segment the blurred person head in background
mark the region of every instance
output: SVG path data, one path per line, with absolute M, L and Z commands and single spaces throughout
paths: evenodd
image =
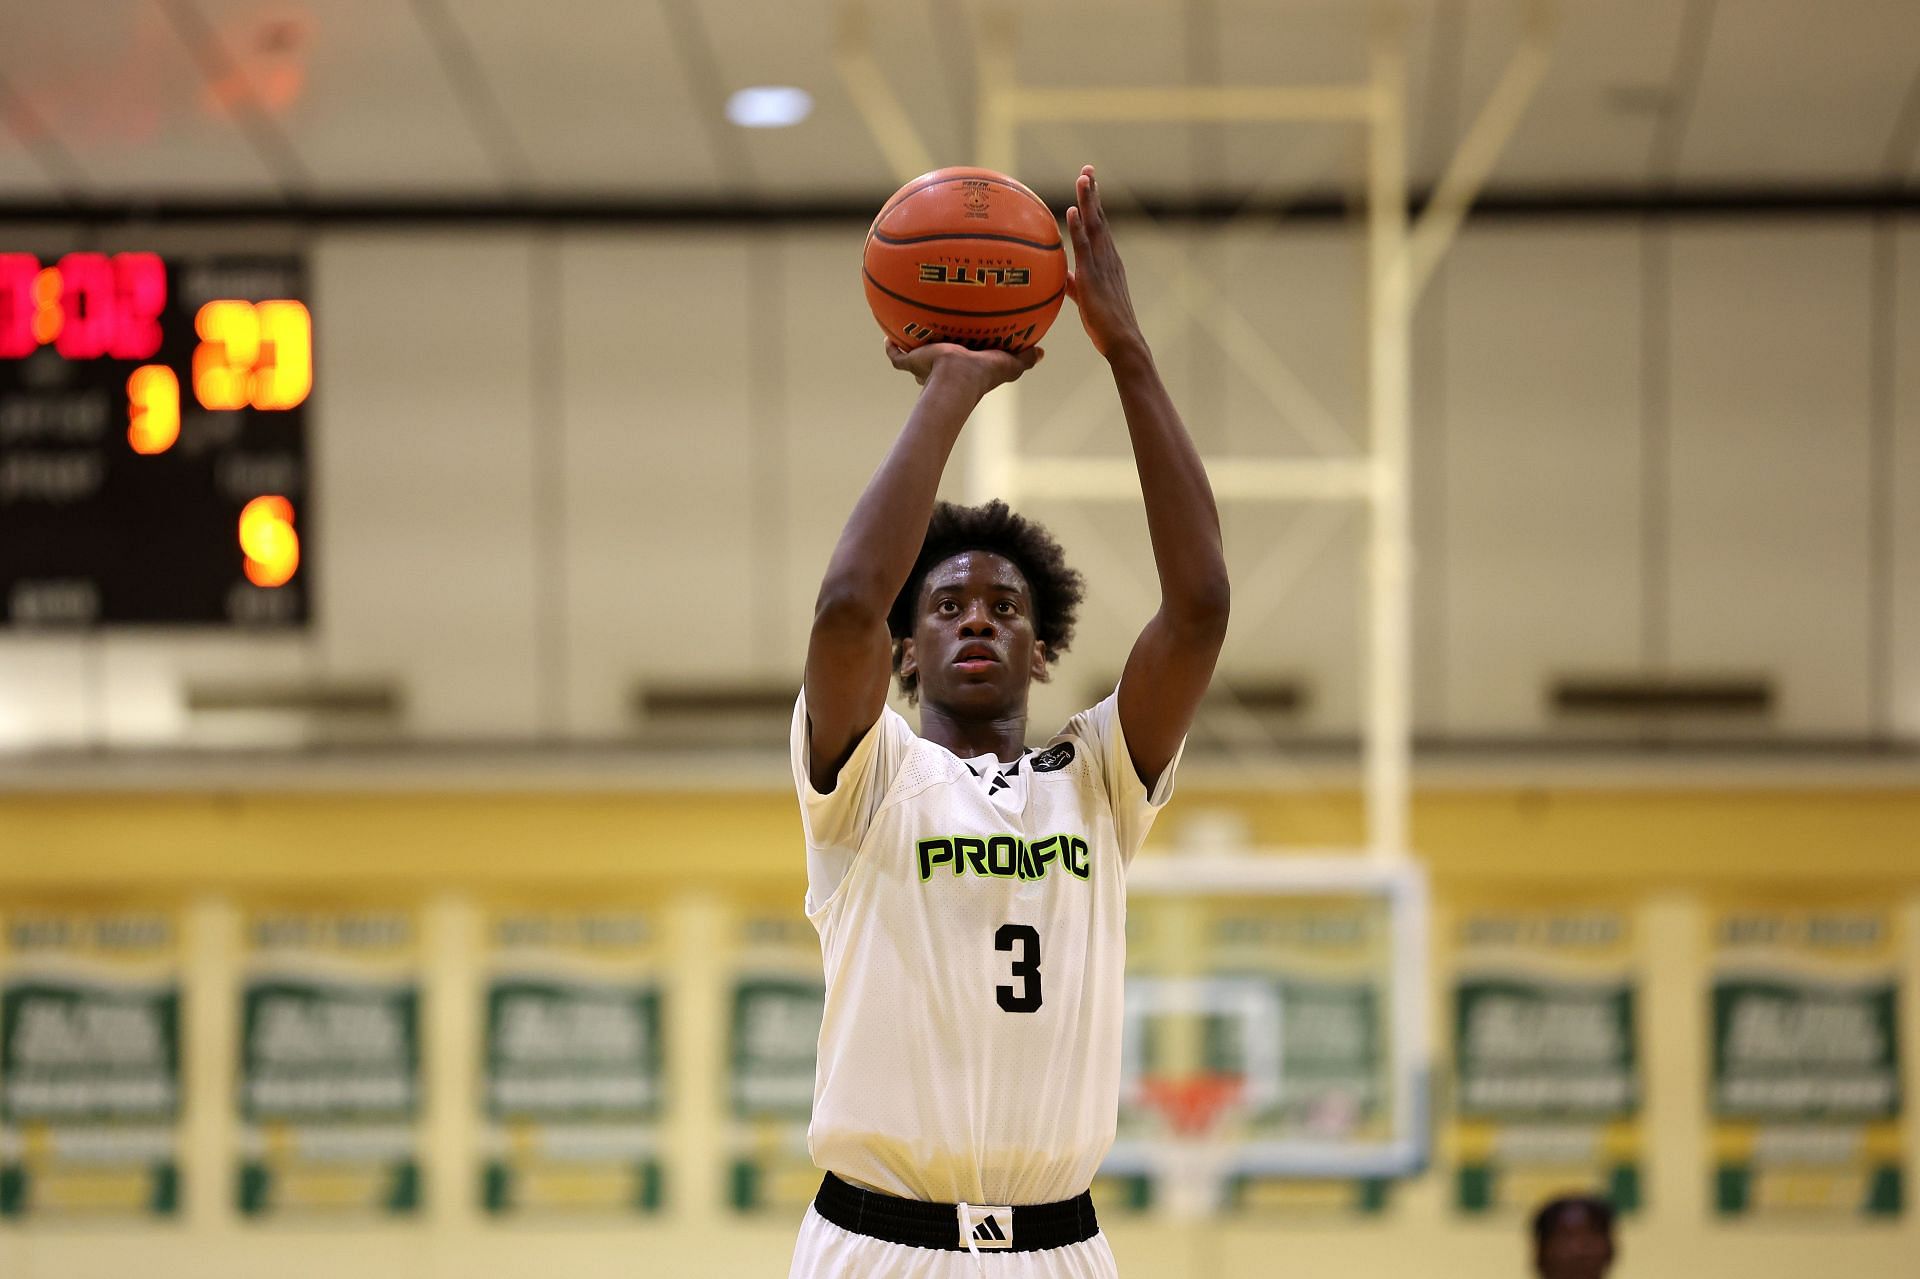
M 1535 1270 L 1540 1279 L 1601 1279 L 1611 1267 L 1616 1257 L 1613 1208 L 1606 1200 L 1590 1195 L 1572 1195 L 1553 1198 L 1538 1209 L 1532 1220 Z

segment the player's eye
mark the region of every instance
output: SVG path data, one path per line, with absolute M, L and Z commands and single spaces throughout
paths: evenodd
M 940 613 L 945 614 L 958 611 L 959 607 L 955 600 L 948 598 L 939 601 L 936 607 Z
M 1003 600 L 998 603 L 998 609 L 1001 613 L 1011 615 L 1017 611 L 1016 607 L 1012 601 Z

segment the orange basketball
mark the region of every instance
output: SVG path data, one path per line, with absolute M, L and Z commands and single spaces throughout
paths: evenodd
M 983 168 L 951 167 L 930 172 L 906 184 L 885 203 L 868 232 L 862 269 L 869 303 L 881 327 L 896 344 L 909 349 L 931 342 L 952 342 L 976 349 L 996 348 L 1016 352 L 1039 341 L 1057 315 L 1065 296 L 1066 258 L 1055 216 L 1032 191 L 1011 177 Z

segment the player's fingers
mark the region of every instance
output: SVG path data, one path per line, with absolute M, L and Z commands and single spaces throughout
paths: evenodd
M 885 339 L 885 349 L 887 357 L 894 367 L 899 368 L 904 367 L 904 363 L 908 356 L 908 352 L 890 339 Z
M 1076 274 L 1070 269 L 1066 275 L 1065 286 L 1066 295 L 1077 302 L 1078 300 Z
M 1077 207 L 1070 207 L 1067 211 L 1067 222 L 1070 238 L 1073 244 L 1076 263 L 1090 248 L 1090 242 L 1086 230 L 1085 214 Z
M 1016 354 L 1023 368 L 1029 370 L 1036 366 L 1044 357 L 1044 350 L 1038 346 L 1027 348 Z

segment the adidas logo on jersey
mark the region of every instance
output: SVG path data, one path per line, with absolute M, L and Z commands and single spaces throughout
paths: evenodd
M 1030 842 L 1009 833 L 986 838 L 958 836 L 921 839 L 916 846 L 921 882 L 929 880 L 937 867 L 950 867 L 956 878 L 970 873 L 978 877 L 1044 880 L 1055 861 L 1072 876 L 1083 881 L 1091 876 L 1087 840 L 1076 836 L 1054 835 Z

